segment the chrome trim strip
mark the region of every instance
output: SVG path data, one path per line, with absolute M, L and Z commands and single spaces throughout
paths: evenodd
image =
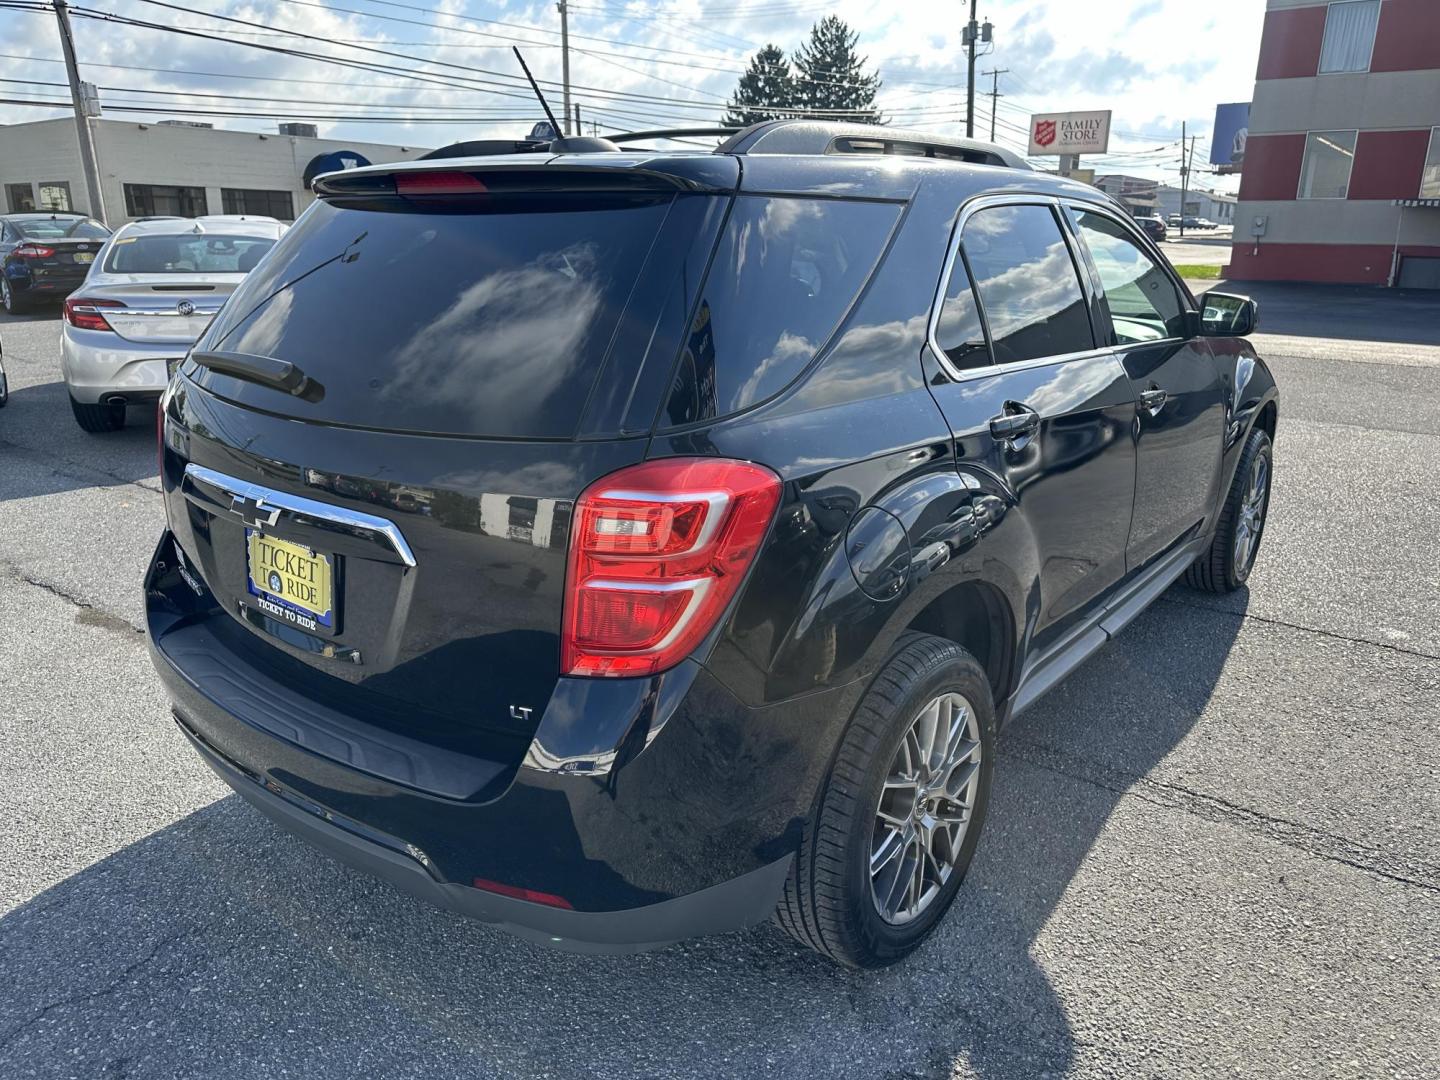
M 398 527 L 388 519 L 290 494 L 236 478 L 190 462 L 185 468 L 185 475 L 233 496 L 249 499 L 260 505 L 265 505 L 319 520 L 328 521 L 384 536 L 405 565 L 414 568 L 417 564 L 413 553 Z

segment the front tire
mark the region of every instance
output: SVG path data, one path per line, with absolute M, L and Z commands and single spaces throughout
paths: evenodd
M 125 424 L 125 406 L 101 403 L 97 404 L 87 404 L 76 401 L 73 396 L 69 399 L 73 415 L 78 425 L 86 432 L 96 434 L 111 433 L 122 429 Z
M 995 718 L 989 682 L 981 665 L 956 643 L 928 635 L 908 634 L 861 701 L 847 727 L 833 767 L 818 798 L 814 821 L 804 836 L 777 912 L 777 922 L 797 941 L 848 967 L 873 968 L 895 963 L 914 951 L 936 927 L 955 897 L 972 858 L 988 804 L 994 756 Z
M 1185 581 L 1194 588 L 1223 594 L 1237 590 L 1248 580 L 1258 552 L 1266 521 L 1273 468 L 1273 452 L 1270 438 L 1264 430 L 1256 428 L 1250 432 L 1243 449 L 1209 549 L 1187 569 Z

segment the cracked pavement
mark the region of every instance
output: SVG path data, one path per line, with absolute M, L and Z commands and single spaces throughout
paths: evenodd
M 1318 339 L 1278 301 L 1280 335 L 1258 337 L 1284 392 L 1271 522 L 1250 590 L 1224 598 L 1175 589 L 1002 735 L 991 812 L 972 873 L 941 933 L 906 965 L 865 975 L 833 969 L 768 926 L 631 957 L 590 957 L 551 952 L 415 902 L 304 847 L 240 803 L 195 758 L 173 725 L 145 654 L 138 583 L 160 527 L 151 414 L 138 409 L 116 437 L 85 436 L 71 421 L 58 374 L 58 323 L 52 315 L 0 321 L 13 401 L 0 415 L 0 816 L 0 1077 L 20 1078 L 483 1077 L 978 1077 L 1081 1076 L 1428 1077 L 1440 1074 L 1440 575 L 1440 301 L 1368 296 L 1329 305 Z M 1376 323 L 1392 342 L 1346 342 Z

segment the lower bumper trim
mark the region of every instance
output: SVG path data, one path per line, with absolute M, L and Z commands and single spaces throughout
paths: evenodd
M 414 897 L 546 945 L 570 951 L 594 953 L 625 953 L 660 947 L 697 936 L 740 929 L 770 917 L 784 889 L 793 856 L 787 856 L 724 883 L 652 905 L 618 911 L 588 912 L 563 909 L 438 880 L 416 859 L 349 830 L 267 789 L 208 745 L 177 715 L 179 726 L 205 762 L 233 790 L 276 824 L 345 864 L 382 879 Z

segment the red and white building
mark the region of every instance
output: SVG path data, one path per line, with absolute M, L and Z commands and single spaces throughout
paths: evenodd
M 1229 276 L 1234 279 L 1327 282 L 1440 288 L 1440 0 L 1268 0 L 1243 166 Z

